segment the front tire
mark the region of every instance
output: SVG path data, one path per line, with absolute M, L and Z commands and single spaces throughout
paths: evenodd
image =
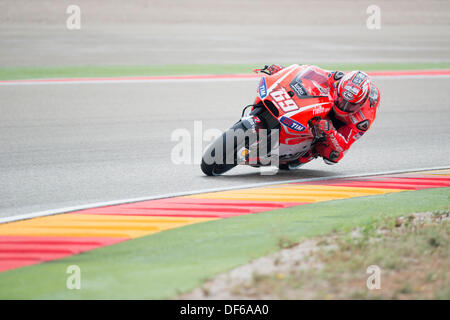
M 204 154 L 202 158 L 201 169 L 206 176 L 215 176 L 220 175 L 234 168 L 237 164 L 237 153 L 241 148 L 245 146 L 245 135 L 235 135 L 234 132 L 238 130 L 246 131 L 245 127 L 240 120 L 239 122 L 234 125 L 226 131 L 208 147 Z M 221 163 L 216 163 L 214 160 L 216 154 L 216 150 L 219 150 L 219 148 L 222 148 L 222 159 Z M 227 146 L 227 137 L 237 137 L 234 143 Z M 226 163 L 227 155 L 230 155 L 230 153 L 233 153 L 233 163 Z

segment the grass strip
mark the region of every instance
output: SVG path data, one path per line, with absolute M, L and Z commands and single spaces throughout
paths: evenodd
M 195 64 L 191 65 L 158 65 L 136 66 L 74 66 L 52 67 L 0 67 L 0 80 L 38 79 L 59 78 L 107 77 L 146 76 L 194 75 L 205 74 L 228 74 L 251 73 L 253 69 L 262 67 L 260 64 Z M 409 70 L 442 69 L 450 69 L 450 63 L 372 63 L 368 64 L 328 63 L 309 62 L 309 64 L 315 64 L 330 70 L 354 70 L 358 69 L 368 71 Z M 289 65 L 292 63 L 284 63 L 284 65 Z

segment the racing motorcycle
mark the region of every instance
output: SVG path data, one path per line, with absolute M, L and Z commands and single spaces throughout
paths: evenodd
M 265 165 L 273 165 L 274 161 L 266 161 L 275 157 L 279 169 L 289 170 L 298 166 L 298 159 L 307 154 L 314 145 L 322 139 L 317 133 L 310 120 L 320 118 L 325 118 L 332 108 L 332 102 L 326 77 L 316 72 L 313 66 L 301 66 L 294 64 L 272 75 L 262 73 L 257 89 L 257 96 L 253 104 L 245 107 L 240 120 L 208 146 L 202 157 L 201 169 L 207 176 L 220 175 L 238 165 L 250 165 L 254 167 L 259 167 Z

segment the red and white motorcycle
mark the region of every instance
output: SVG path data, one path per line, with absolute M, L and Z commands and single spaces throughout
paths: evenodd
M 298 163 L 298 159 L 307 153 L 320 138 L 316 136 L 314 126 L 310 125 L 310 120 L 314 118 L 325 118 L 331 109 L 333 103 L 329 94 L 327 78 L 315 70 L 314 66 L 300 66 L 295 64 L 281 70 L 273 75 L 263 75 L 260 79 L 257 90 L 258 94 L 253 104 L 246 107 L 240 120 L 217 139 L 207 148 L 202 158 L 201 169 L 207 176 L 223 174 L 237 165 L 250 165 L 256 167 L 277 164 L 280 169 L 289 169 L 291 165 Z

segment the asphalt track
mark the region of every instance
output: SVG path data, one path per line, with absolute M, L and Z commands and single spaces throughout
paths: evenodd
M 164 194 L 296 179 L 437 167 L 450 167 L 450 131 L 449 127 L 450 111 L 448 93 L 450 78 L 405 79 L 381 78 L 375 81 L 382 93 L 382 101 L 378 116 L 371 130 L 355 144 L 339 165 L 329 166 L 317 160 L 294 172 L 279 172 L 276 176 L 261 175 L 259 170 L 244 167 L 235 169 L 223 177 L 204 177 L 197 163 L 175 165 L 171 158 L 171 151 L 178 142 L 170 139 L 174 130 L 184 128 L 194 133 L 194 121 L 202 121 L 203 130 L 214 128 L 225 130 L 239 118 L 242 106 L 253 101 L 257 83 L 256 79 L 231 81 L 191 81 L 140 83 L 0 86 L 1 115 L 0 126 L 0 216 L 4 217 L 39 211 L 129 198 L 148 197 Z
M 441 0 L 397 1 L 383 0 L 350 0 L 344 1 L 322 0 L 280 0 L 276 1 L 244 0 L 209 1 L 205 0 L 182 0 L 160 1 L 152 0 L 120 1 L 76 0 L 81 10 L 81 30 L 66 30 L 67 6 L 74 3 L 68 0 L 54 1 L 1 0 L 0 5 L 0 66 L 71 66 L 197 64 L 224 64 L 311 63 L 356 63 L 395 62 L 405 63 L 430 62 L 448 62 L 450 49 L 450 2 Z M 366 25 L 368 17 L 367 10 L 370 5 L 379 5 L 381 12 L 381 27 L 377 30 L 369 30 Z

